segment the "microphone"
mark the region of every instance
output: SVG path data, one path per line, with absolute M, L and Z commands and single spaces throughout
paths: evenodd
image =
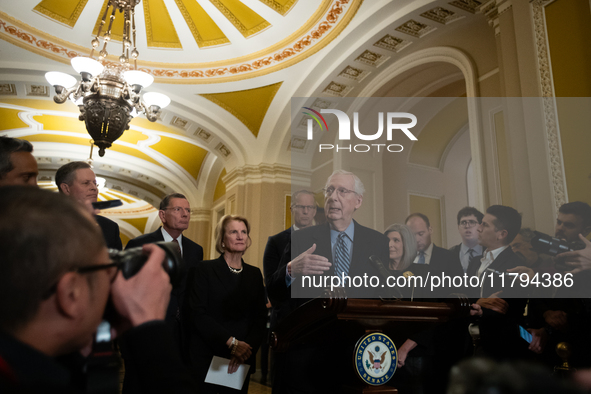
M 411 298 L 411 302 L 412 302 L 414 298 L 414 294 L 416 281 L 413 281 L 412 284 Z M 404 277 L 408 279 L 409 277 L 416 276 L 410 271 L 405 271 L 403 274 Z
M 390 271 L 385 267 L 383 263 L 379 257 L 375 255 L 371 255 L 369 258 L 370 263 L 377 271 L 384 283 L 387 283 L 388 278 L 392 276 Z M 396 289 L 386 286 L 390 289 L 390 293 L 389 297 L 394 298 L 403 298 L 401 293 L 399 289 L 395 288 Z M 398 292 L 398 295 L 394 294 Z

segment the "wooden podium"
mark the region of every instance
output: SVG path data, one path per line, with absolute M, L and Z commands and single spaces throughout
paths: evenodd
M 354 365 L 354 347 L 358 340 L 368 334 L 373 332 L 386 334 L 398 348 L 411 334 L 428 329 L 451 319 L 469 316 L 470 306 L 468 299 L 460 295 L 445 302 L 414 302 L 384 299 L 347 299 L 344 289 L 339 288 L 332 292 L 326 291 L 324 296 L 310 300 L 296 309 L 282 320 L 271 334 L 271 347 L 281 353 L 295 348 L 321 346 L 327 347 L 326 342 L 332 339 L 340 349 L 348 349 L 340 355 L 348 359 L 338 371 L 343 375 L 341 392 L 362 393 L 398 393 L 397 389 L 390 386 L 375 386 L 364 383 L 357 375 Z

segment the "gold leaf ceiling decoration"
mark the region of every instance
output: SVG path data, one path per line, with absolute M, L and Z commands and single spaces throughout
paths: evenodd
M 151 74 L 161 83 L 210 83 L 227 82 L 256 77 L 286 68 L 307 58 L 326 46 L 347 26 L 361 4 L 363 0 L 328 0 L 305 2 L 298 8 L 298 0 L 261 0 L 256 12 L 240 0 L 174 0 L 174 9 L 162 0 L 142 0 L 143 7 L 136 7 L 137 20 L 145 22 L 145 38 L 137 43 L 141 58 L 138 62 L 140 69 Z M 72 57 L 89 55 L 91 32 L 88 32 L 88 45 L 83 45 L 78 33 L 74 39 L 71 34 L 63 34 L 63 30 L 37 29 L 0 10 L 0 38 L 40 55 L 68 64 Z M 82 30 L 91 17 L 94 36 L 108 0 L 103 1 L 101 14 L 83 12 L 84 8 L 92 7 L 99 11 L 95 3 L 84 0 L 42 0 L 34 7 L 34 11 L 59 24 Z M 199 63 L 193 61 L 213 58 L 195 50 L 187 52 L 184 47 L 191 46 L 186 34 L 180 35 L 181 30 L 188 33 L 194 47 L 206 50 L 214 50 L 227 46 L 231 48 L 213 60 Z M 262 34 L 278 38 L 269 46 L 246 45 L 235 37 L 230 39 L 231 30 L 243 36 L 247 43 Z M 182 61 L 166 63 L 152 59 L 168 59 L 168 54 L 152 52 L 172 49 L 182 51 Z M 112 40 L 120 39 L 122 30 L 121 18 L 116 18 L 113 25 Z M 113 48 L 107 60 L 117 62 L 118 51 Z M 262 11 L 260 7 L 268 8 L 271 13 Z M 276 21 L 271 23 L 267 18 Z
M 205 98 L 213 102 L 226 110 L 236 117 L 257 137 L 262 123 L 269 107 L 282 84 L 282 82 L 257 88 L 239 91 L 223 93 L 207 94 L 200 94 Z

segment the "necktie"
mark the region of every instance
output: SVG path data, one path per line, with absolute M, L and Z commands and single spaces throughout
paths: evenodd
M 182 252 L 179 244 L 178 239 L 173 239 L 173 242 L 176 244 L 177 248 L 178 255 L 182 257 Z M 181 308 L 177 307 L 175 318 L 178 320 L 176 321 L 180 320 L 180 309 Z
M 425 256 L 424 251 L 420 251 L 419 254 L 419 258 L 417 263 L 420 264 L 425 264 Z
M 335 272 L 338 277 L 348 274 L 350 263 L 349 251 L 345 242 L 345 238 L 346 236 L 344 232 L 341 232 L 338 236 L 336 245 L 335 250 Z
M 180 256 L 182 257 L 182 251 L 179 244 L 178 239 L 173 239 L 173 241 L 176 245 L 177 246 L 177 250 Z
M 474 256 L 474 249 L 469 249 L 468 252 L 470 256 L 469 259 L 472 259 Z

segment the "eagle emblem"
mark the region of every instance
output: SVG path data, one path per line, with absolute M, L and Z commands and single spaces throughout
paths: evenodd
M 369 350 L 367 351 L 370 355 L 369 359 L 365 361 L 368 369 L 372 369 L 372 363 L 373 365 L 373 369 L 375 373 L 379 373 L 383 371 L 384 368 L 386 368 L 386 364 L 384 363 L 387 353 L 387 349 L 380 353 L 380 347 L 375 345 L 375 353 Z

